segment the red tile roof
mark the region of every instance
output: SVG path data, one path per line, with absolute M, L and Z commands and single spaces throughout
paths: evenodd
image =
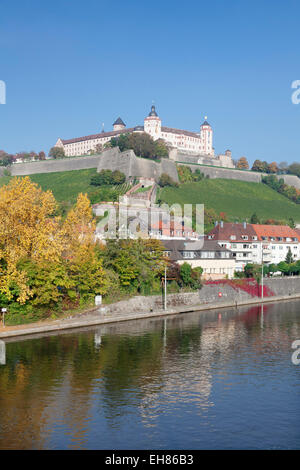
M 300 241 L 300 237 L 296 230 L 289 227 L 290 226 L 272 225 L 264 225 L 254 224 L 252 225 L 257 235 L 259 240 L 262 240 L 262 237 L 266 237 L 270 238 L 271 237 L 278 238 L 280 237 L 284 239 L 287 238 L 292 238 L 290 239 L 296 238 Z
M 229 237 L 233 236 L 237 237 L 233 240 L 239 242 L 251 241 L 253 240 L 252 236 L 257 236 L 256 232 L 251 224 L 246 224 L 246 226 L 242 223 L 229 223 L 221 222 L 208 233 L 208 237 L 214 235 L 213 239 L 220 241 L 222 240 L 227 241 L 234 241 Z M 242 236 L 248 236 L 248 240 L 243 239 Z
M 184 130 L 177 129 L 173 128 L 167 127 L 162 126 L 161 129 L 162 132 L 172 133 L 181 135 L 185 135 L 200 139 L 200 135 L 196 133 Z
M 133 132 L 138 128 L 142 128 L 142 126 L 137 126 L 135 127 L 122 129 L 114 131 L 104 132 L 97 134 L 90 135 L 71 139 L 60 139 L 64 145 L 79 142 L 97 139 L 108 137 L 112 137 L 117 136 L 124 133 L 129 133 Z M 185 135 L 199 139 L 200 139 L 200 135 L 196 133 L 184 130 L 166 127 L 162 127 L 160 131 L 170 133 L 181 135 Z
M 129 133 L 133 132 L 135 128 L 126 128 L 124 129 L 118 130 L 116 131 L 104 132 L 97 134 L 80 137 L 66 140 L 61 139 L 64 145 L 79 142 L 90 140 L 98 139 L 108 137 L 112 137 L 117 136 L 124 133 Z

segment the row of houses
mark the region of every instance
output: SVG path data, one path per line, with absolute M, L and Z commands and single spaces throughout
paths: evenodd
M 180 264 L 184 262 L 188 262 L 194 267 L 201 266 L 203 269 L 203 277 L 212 279 L 229 278 L 233 277 L 235 271 L 242 271 L 247 263 L 267 264 L 277 264 L 285 259 L 290 249 L 292 254 L 292 258 L 295 262 L 300 259 L 300 229 L 293 229 L 288 226 L 272 225 L 263 225 L 243 223 L 226 223 L 221 221 L 216 223 L 214 228 L 201 241 L 185 240 L 163 240 L 166 256 Z
M 161 240 L 164 244 L 166 256 L 180 264 L 188 262 L 194 267 L 202 266 L 203 272 L 203 277 L 211 279 L 232 278 L 235 272 L 241 272 L 247 264 L 277 264 L 285 260 L 290 250 L 294 261 L 300 260 L 300 229 L 293 229 L 288 226 L 241 223 L 216 222 L 214 227 L 206 236 L 200 236 L 192 227 L 191 221 L 175 216 L 171 217 L 160 207 L 138 207 L 136 201 L 127 212 L 127 222 L 118 228 L 120 238 L 153 238 Z M 95 215 L 103 215 L 105 210 L 110 211 L 111 203 L 101 204 L 93 206 Z M 109 233 L 102 232 L 97 234 L 97 238 L 104 240 Z M 115 209 L 120 210 L 119 204 L 115 203 Z

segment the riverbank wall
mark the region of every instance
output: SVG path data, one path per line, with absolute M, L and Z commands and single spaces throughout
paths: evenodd
M 167 302 L 168 308 L 186 307 L 197 305 L 219 305 L 225 302 L 233 306 L 241 304 L 246 301 L 261 300 L 261 286 L 257 285 L 256 281 L 250 279 L 249 282 L 241 281 L 220 280 L 205 283 L 199 291 L 173 294 L 167 294 Z M 163 308 L 164 304 L 164 300 L 162 295 L 156 296 L 137 296 L 127 300 L 111 304 L 105 307 L 107 313 L 112 314 L 122 313 L 126 311 L 135 312 L 149 312 L 156 311 Z M 264 279 L 264 289 L 263 296 L 267 299 L 272 299 L 272 297 L 281 297 L 300 296 L 300 277 L 275 278 L 268 278 Z
M 17 327 L 8 327 L 0 329 L 0 339 L 39 334 L 50 332 L 57 333 L 61 330 L 70 330 L 78 328 L 149 318 L 160 317 L 195 312 L 223 309 L 242 306 L 271 303 L 300 299 L 300 277 L 292 277 L 276 279 L 264 279 L 267 288 L 268 296 L 264 297 L 254 296 L 247 292 L 226 283 L 207 284 L 198 292 L 171 294 L 167 295 L 167 309 L 163 310 L 163 296 L 138 296 L 128 300 L 105 306 L 98 307 L 83 315 L 39 323 L 40 324 L 21 325 Z

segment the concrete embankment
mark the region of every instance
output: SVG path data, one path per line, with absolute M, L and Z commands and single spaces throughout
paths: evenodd
M 219 300 L 215 302 L 207 303 L 196 303 L 188 305 L 170 306 L 165 310 L 161 309 L 152 311 L 129 311 L 117 312 L 116 307 L 98 309 L 98 308 L 85 315 L 78 317 L 69 318 L 36 324 L 32 324 L 15 327 L 8 327 L 0 331 L 0 339 L 29 335 L 41 334 L 51 332 L 56 332 L 91 326 L 135 320 L 156 317 L 160 317 L 194 312 L 223 309 L 250 305 L 270 303 L 275 303 L 279 301 L 287 301 L 295 299 L 300 299 L 300 293 L 267 297 L 263 299 L 256 298 L 245 298 L 238 300 Z M 189 295 L 195 298 L 198 294 L 191 293 L 191 294 L 183 294 L 187 299 Z M 175 294 L 177 301 L 180 294 Z M 138 297 L 139 301 L 144 298 Z

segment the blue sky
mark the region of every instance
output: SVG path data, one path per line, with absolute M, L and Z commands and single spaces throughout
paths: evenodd
M 298 0 L 251 0 L 189 0 L 185 2 L 177 0 L 128 1 L 76 0 L 45 1 L 29 0 L 16 1 L 0 0 L 0 79 L 7 83 L 7 104 L 0 106 L 0 148 L 8 152 L 49 150 L 59 137 L 68 138 L 100 132 L 102 121 L 107 131 L 111 129 L 113 121 L 120 115 L 128 126 L 142 124 L 153 100 L 164 125 L 197 131 L 206 114 L 213 128 L 215 149 L 218 154 L 229 148 L 235 158 L 245 154 L 251 163 L 256 158 L 272 161 L 295 161 L 300 159 L 300 105 L 291 104 L 292 82 L 300 78 L 300 4 Z

